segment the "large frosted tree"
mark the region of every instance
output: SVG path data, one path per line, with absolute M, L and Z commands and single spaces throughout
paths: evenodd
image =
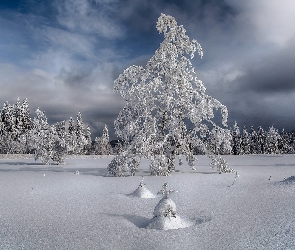
M 213 121 L 215 109 L 220 109 L 222 116 L 222 124 L 226 128 L 228 112 L 227 108 L 218 101 L 205 93 L 206 89 L 201 81 L 197 79 L 197 76 L 190 60 L 194 57 L 196 50 L 202 58 L 203 54 L 200 44 L 195 40 L 190 40 L 183 26 L 178 24 L 172 16 L 161 14 L 158 20 L 156 27 L 159 32 L 164 34 L 164 40 L 148 62 L 145 68 L 140 66 L 132 66 L 128 68 L 115 80 L 114 91 L 122 96 L 126 102 L 125 107 L 120 112 L 115 122 L 116 135 L 124 141 L 124 149 L 120 155 L 111 162 L 108 168 L 110 173 L 128 171 L 136 169 L 139 163 L 138 157 L 151 159 L 151 174 L 156 175 L 167 175 L 174 170 L 176 154 L 186 155 L 189 162 L 194 163 L 194 151 L 195 147 L 205 148 L 203 137 L 207 137 L 209 129 L 217 126 Z M 220 128 L 227 134 L 226 129 Z M 121 172 L 114 175 L 122 175 Z

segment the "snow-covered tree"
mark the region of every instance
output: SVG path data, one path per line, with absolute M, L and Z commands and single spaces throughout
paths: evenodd
M 28 149 L 27 146 L 27 133 L 31 127 L 31 121 L 27 99 L 26 99 L 21 103 L 19 97 L 15 104 L 11 105 L 7 102 L 4 103 L 3 107 L 0 111 L 0 121 L 2 122 L 0 134 L 2 143 L 0 144 L 2 153 L 26 153 Z
M 109 135 L 107 125 L 105 125 L 103 131 L 102 136 L 100 137 L 96 137 L 95 140 L 95 148 L 96 154 L 103 155 L 107 155 L 111 154 L 111 147 L 109 139 Z
M 87 138 L 86 140 L 84 125 L 81 112 L 78 112 L 77 117 L 77 121 L 75 129 L 76 137 L 76 143 L 75 152 L 76 154 L 80 154 L 83 153 L 84 148 L 87 144 Z
M 85 154 L 91 154 L 92 152 L 92 143 L 91 134 L 91 130 L 89 126 L 87 126 L 85 134 L 85 138 L 87 142 L 88 143 L 84 146 L 84 150 Z
M 183 26 L 178 26 L 176 20 L 172 16 L 161 14 L 157 23 L 157 30 L 164 35 L 164 40 L 153 56 L 148 62 L 145 68 L 140 66 L 132 66 L 126 69 L 115 81 L 114 91 L 122 96 L 126 102 L 125 107 L 120 112 L 115 122 L 116 135 L 124 141 L 124 149 L 121 155 L 127 155 L 128 158 L 141 157 L 151 159 L 151 173 L 157 175 L 167 175 L 175 169 L 175 155 L 181 154 L 192 160 L 195 147 L 205 147 L 202 137 L 209 129 L 216 125 L 213 120 L 215 108 L 221 110 L 223 126 L 227 126 L 227 119 L 228 113 L 227 108 L 218 101 L 205 93 L 206 89 L 201 81 L 197 79 L 197 76 L 190 60 L 194 57 L 196 50 L 202 58 L 203 54 L 200 44 L 195 40 L 190 40 Z M 117 162 L 123 158 L 120 154 Z M 225 134 L 226 129 L 220 128 Z
M 229 130 L 225 130 L 217 126 L 214 126 L 212 130 L 209 133 L 209 153 L 210 151 L 212 155 L 225 154 L 230 154 L 230 153 L 232 149 L 231 143 L 232 139 L 232 136 Z
M 267 132 L 265 138 L 265 152 L 271 154 L 275 154 L 279 153 L 278 145 L 281 138 L 279 134 L 277 129 L 275 129 L 272 125 Z
M 260 126 L 258 127 L 257 136 L 257 154 L 264 154 L 266 152 L 265 149 L 265 133 L 262 127 Z
M 17 134 L 15 130 L 15 122 L 14 109 L 12 105 L 11 105 L 7 102 L 5 102 L 1 110 L 1 140 L 2 152 L 5 153 L 13 153 L 13 143 L 17 138 Z
M 283 130 L 280 135 L 280 140 L 278 145 L 279 151 L 283 154 L 289 154 L 294 152 L 292 148 L 292 139 L 291 134 L 287 133 L 283 128 Z
M 61 121 L 63 122 L 59 122 L 51 126 L 52 132 L 53 133 L 52 136 L 53 142 L 54 140 L 52 151 L 53 151 L 52 156 L 52 160 L 58 164 L 63 164 L 65 163 L 65 159 L 67 155 L 67 145 L 66 141 L 67 135 L 65 127 L 65 121 Z
M 54 132 L 53 130 L 48 123 L 45 113 L 38 108 L 35 113 L 36 113 L 36 115 L 33 119 L 33 128 L 30 132 L 30 146 L 34 151 L 35 156 L 35 160 L 39 159 L 45 164 L 49 164 L 50 159 L 52 158 L 53 152 L 53 146 L 54 142 L 53 138 Z
M 236 155 L 240 155 L 241 153 L 241 141 L 240 130 L 238 125 L 236 121 L 234 125 L 231 134 L 232 132 L 232 154 Z
M 74 154 L 77 142 L 75 128 L 75 122 L 73 118 L 71 117 L 70 116 L 68 127 L 68 132 L 66 142 L 67 140 L 68 154 Z
M 65 122 L 61 122 L 54 125 L 49 126 L 45 113 L 38 108 L 35 113 L 36 115 L 33 119 L 33 128 L 29 132 L 29 145 L 31 150 L 34 151 L 35 159 L 36 160 L 40 159 L 44 164 L 49 164 L 50 160 L 58 164 L 63 164 L 67 153 L 66 135 L 65 128 Z
M 247 130 L 247 126 L 245 125 L 243 129 L 243 131 L 241 143 L 241 153 L 244 154 L 250 154 L 250 136 Z
M 253 126 L 251 126 L 250 144 L 250 150 L 251 154 L 257 154 L 258 152 L 258 136 Z

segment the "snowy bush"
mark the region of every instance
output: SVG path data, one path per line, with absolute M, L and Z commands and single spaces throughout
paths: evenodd
M 110 174 L 114 176 L 121 177 L 121 176 L 125 176 L 128 171 L 127 162 L 126 156 L 120 155 L 118 155 L 111 161 L 107 168 L 107 169 L 109 173 Z
M 217 155 L 211 155 L 208 157 L 212 160 L 210 164 L 211 168 L 214 169 L 216 168 L 219 173 L 232 173 L 236 172 L 236 171 L 228 166 L 228 164 L 221 156 Z

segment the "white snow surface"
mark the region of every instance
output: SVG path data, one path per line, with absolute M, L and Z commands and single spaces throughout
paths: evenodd
M 194 249 L 198 250 L 263 249 L 295 249 L 295 155 L 290 155 L 249 155 L 245 156 L 224 156 L 230 166 L 238 171 L 239 177 L 233 186 L 228 187 L 233 181 L 236 174 L 218 174 L 209 168 L 210 160 L 204 156 L 198 156 L 196 171 L 191 170 L 186 164 L 176 167 L 176 171 L 169 177 L 149 176 L 148 161 L 144 161 L 140 164 L 139 171 L 135 177 L 108 177 L 106 168 L 112 157 L 91 158 L 73 157 L 66 160 L 66 165 L 43 165 L 30 158 L 18 159 L 0 157 L 0 250 L 39 249 L 113 249 Z M 183 222 L 189 223 L 189 227 L 172 230 L 160 230 L 147 228 L 153 221 L 153 213 L 162 196 L 151 199 L 141 199 L 126 195 L 132 193 L 137 187 L 143 175 L 148 189 L 155 194 L 161 189 L 164 182 L 168 182 L 170 188 L 179 191 L 169 196 L 176 203 L 177 217 Z M 79 175 L 73 174 L 79 169 Z
M 174 217 L 154 217 L 147 226 L 146 228 L 149 229 L 168 230 L 185 228 L 193 225 L 193 222 L 191 221 L 185 221 L 178 216 Z

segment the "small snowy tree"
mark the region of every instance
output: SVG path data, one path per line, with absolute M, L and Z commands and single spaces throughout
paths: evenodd
M 265 151 L 270 154 L 275 154 L 279 153 L 278 144 L 279 144 L 279 140 L 281 140 L 281 138 L 279 134 L 277 128 L 276 130 L 273 126 L 271 127 L 270 127 L 266 134 L 265 139 L 265 146 L 266 150 Z
M 84 150 L 85 154 L 91 154 L 92 152 L 92 143 L 91 134 L 91 130 L 89 126 L 87 126 L 85 134 L 85 136 L 87 143 L 84 147 Z
M 266 152 L 265 147 L 266 146 L 265 143 L 265 133 L 262 127 L 260 126 L 258 127 L 257 136 L 257 153 L 260 154 L 264 154 Z
M 177 154 L 185 155 L 193 162 L 195 148 L 205 146 L 201 134 L 216 125 L 213 121 L 215 108 L 221 110 L 223 126 L 227 126 L 227 108 L 218 101 L 205 93 L 206 89 L 201 81 L 197 80 L 197 76 L 190 60 L 194 57 L 194 53 L 198 50 L 199 56 L 203 56 L 202 48 L 196 40 L 190 40 L 183 26 L 178 26 L 176 20 L 172 16 L 161 14 L 157 23 L 157 30 L 164 35 L 164 40 L 151 59 L 147 63 L 146 68 L 139 66 L 132 66 L 126 69 L 115 81 L 114 90 L 125 99 L 126 105 L 120 112 L 115 122 L 116 135 L 124 141 L 123 154 L 130 158 L 137 157 L 151 159 L 151 173 L 155 175 L 169 175 L 175 168 L 175 159 Z M 123 157 L 118 155 L 118 162 Z M 192 129 L 188 129 L 188 123 Z
M 250 144 L 250 150 L 251 154 L 258 154 L 258 136 L 253 126 L 251 126 Z
M 292 138 L 289 133 L 288 133 L 283 129 L 282 133 L 280 134 L 280 138 L 281 138 L 279 142 L 279 146 L 278 144 L 279 149 L 282 154 L 288 154 L 293 153 L 292 144 Z
M 65 127 L 65 122 L 61 122 L 54 125 L 49 126 L 45 113 L 38 108 L 36 111 L 36 115 L 33 119 L 33 126 L 28 135 L 28 143 L 31 150 L 34 151 L 35 160 L 39 159 L 45 164 L 49 164 L 50 160 L 51 160 L 58 164 L 63 164 L 65 158 L 67 154 L 67 146 L 65 138 L 66 138 Z
M 244 154 L 250 154 L 250 137 L 248 132 L 247 129 L 246 124 L 243 129 L 242 139 L 241 144 L 241 153 Z
M 34 151 L 35 156 L 35 160 L 39 159 L 45 164 L 49 164 L 50 159 L 52 158 L 53 152 L 53 147 L 54 141 L 53 139 L 54 129 L 51 128 L 47 121 L 47 118 L 44 112 L 43 112 L 38 108 L 35 113 L 36 113 L 36 117 L 34 117 L 33 122 L 33 128 L 30 132 L 30 146 Z
M 65 130 L 65 121 L 61 121 L 63 122 L 59 122 L 51 126 L 53 128 L 51 128 L 53 133 L 52 138 L 54 142 L 53 143 L 53 147 L 52 152 L 53 150 L 52 156 L 52 160 L 58 164 L 63 164 L 65 163 L 65 159 L 67 155 L 67 144 L 66 142 L 67 134 Z
M 70 117 L 68 125 L 68 131 L 66 141 L 67 142 L 68 154 L 73 154 L 75 153 L 75 149 L 77 144 L 77 140 L 75 126 L 75 122 L 73 118 L 71 117 Z
M 96 154 L 103 155 L 107 155 L 111 154 L 111 146 L 110 144 L 108 130 L 107 125 L 105 125 L 103 131 L 103 133 L 101 137 L 96 137 L 95 140 L 95 148 Z
M 241 141 L 240 130 L 238 125 L 235 121 L 235 123 L 232 130 L 232 153 L 235 155 L 240 155 L 241 153 Z
M 76 141 L 75 154 L 80 154 L 84 153 L 84 148 L 87 144 L 87 138 L 86 140 L 84 125 L 81 112 L 78 112 L 77 117 L 77 121 L 75 129 Z

